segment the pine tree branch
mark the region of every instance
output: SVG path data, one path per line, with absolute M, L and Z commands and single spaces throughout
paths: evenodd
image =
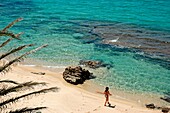
M 25 108 L 14 110 L 16 111 L 11 111 L 8 113 L 31 113 L 38 110 L 45 109 L 48 107 L 41 107 L 31 108 L 25 107 Z
M 6 26 L 2 31 L 2 32 L 6 32 L 7 30 L 8 29 L 14 25 L 15 23 L 20 21 L 24 19 L 23 18 L 19 18 L 15 20 Z
M 16 102 L 17 101 L 22 98 L 25 98 L 29 96 L 39 94 L 46 93 L 52 91 L 53 92 L 58 91 L 59 88 L 57 87 L 52 87 L 50 88 L 44 89 L 37 91 L 36 91 L 26 94 L 13 98 L 6 100 L 0 103 L 0 108 L 2 108 L 2 107 L 7 105 L 7 104 Z
M 15 48 L 10 51 L 6 53 L 1 55 L 0 58 L 0 60 L 4 58 L 9 55 L 21 50 L 27 47 L 33 46 L 33 44 L 27 44 L 29 45 L 24 45 L 17 48 Z
M 37 48 L 27 52 L 20 56 L 11 61 L 8 61 L 10 62 L 5 65 L 1 67 L 0 68 L 0 72 L 5 71 L 3 70 L 7 71 L 5 69 L 12 65 L 13 63 L 18 62 L 24 57 L 30 54 L 34 53 L 39 50 L 43 48 L 49 46 L 46 44 L 44 45 L 43 45 Z
M 34 87 L 32 86 L 41 85 L 46 85 L 46 83 L 44 82 L 34 82 L 30 81 L 30 82 L 23 83 L 16 86 L 13 86 L 6 89 L 7 88 L 0 89 L 0 96 L 3 96 L 13 92 L 16 92 L 24 90 L 31 88 L 33 89 Z

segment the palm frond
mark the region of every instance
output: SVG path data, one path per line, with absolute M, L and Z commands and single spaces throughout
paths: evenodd
M 35 49 L 28 52 L 23 55 L 23 57 L 30 54 L 34 53 L 39 50 L 43 48 L 49 46 L 46 44 L 43 45 Z
M 13 64 L 13 63 L 18 62 L 24 57 L 30 54 L 34 53 L 39 50 L 49 45 L 46 44 L 44 45 L 43 45 L 37 48 L 27 52 L 18 57 L 13 60 L 9 61 L 10 62 L 5 65 L 1 67 L 0 68 L 0 72 L 5 71 L 5 72 L 9 70 L 6 70 L 7 68 Z
M 22 98 L 25 98 L 29 96 L 40 94 L 50 92 L 50 91 L 54 92 L 58 91 L 59 88 L 57 87 L 52 87 L 50 88 L 44 89 L 37 91 L 36 91 L 26 94 L 13 98 L 6 100 L 0 103 L 0 108 L 4 108 L 2 107 L 5 106 L 10 103 L 13 103 L 17 101 Z
M 20 84 L 16 82 L 11 80 L 1 80 L 0 83 L 12 83 L 18 85 L 16 84 Z
M 13 38 L 10 38 L 8 39 L 0 45 L 0 48 L 4 46 L 10 42 Z
M 3 32 L 7 31 L 7 29 L 8 29 L 14 25 L 15 23 L 20 21 L 24 19 L 23 18 L 19 18 L 15 20 L 6 26 L 2 31 Z
M 20 46 L 16 48 L 15 48 L 8 52 L 3 54 L 0 56 L 0 60 L 11 54 L 12 54 L 25 48 L 31 46 L 33 46 L 33 44 L 30 44 L 26 45 Z
M 13 92 L 17 92 L 35 88 L 35 86 L 40 85 L 46 85 L 46 83 L 44 82 L 32 82 L 18 83 L 14 81 L 10 80 L 0 80 L 0 85 L 2 85 L 1 89 L 0 90 L 0 99 L 1 97 L 0 104 L 0 113 L 1 111 L 5 112 L 5 110 L 9 110 L 8 111 L 10 110 L 5 108 L 7 108 L 14 103 L 15 103 L 21 99 L 27 98 L 31 96 L 35 96 L 44 93 L 53 92 L 58 91 L 59 88 L 58 87 L 54 87 L 43 89 L 36 91 L 30 91 L 30 93 L 22 92 L 25 94 L 20 94 L 19 96 L 15 97 L 11 97 L 7 94 L 9 94 Z M 0 67 L 0 71 L 1 75 L 2 73 L 4 74 L 13 68 L 10 66 L 16 62 L 20 62 L 23 59 L 28 55 L 34 53 L 42 48 L 46 47 L 48 45 L 43 45 L 39 47 L 29 51 L 17 57 L 10 61 L 6 62 L 1 66 Z M 16 33 L 10 32 L 7 30 L 12 27 L 15 23 L 21 21 L 22 19 L 23 18 L 18 18 L 6 26 L 4 29 L 0 30 L 0 37 L 3 36 L 12 37 L 0 44 L 0 48 L 6 46 L 13 38 L 18 39 L 20 39 L 19 36 L 24 33 L 23 32 L 15 34 Z M 32 108 L 26 107 L 25 108 L 17 109 L 13 111 L 7 112 L 10 113 L 31 113 L 35 111 L 47 108 L 48 107 L 36 107 Z M 27 47 L 32 46 L 32 44 L 28 44 L 30 45 L 25 45 L 12 49 L 9 51 L 5 53 L 0 56 L 0 60 L 1 60 L 9 55 L 13 54 Z M 4 96 L 7 95 L 9 96 Z M 13 106 L 12 108 L 14 108 Z M 8 84 L 9 83 L 11 84 Z
M 17 39 L 21 40 L 20 39 L 19 37 L 22 33 L 23 35 L 23 32 L 16 34 L 15 34 L 11 32 L 4 32 L 0 31 L 0 36 L 7 36 Z
M 23 35 L 23 32 L 21 32 L 17 34 L 11 33 L 13 32 L 8 32 L 7 30 L 15 24 L 15 23 L 20 21 L 24 19 L 21 18 L 19 18 L 15 20 L 9 24 L 2 30 L 0 30 L 0 36 L 8 36 L 13 38 L 20 39 L 19 37 L 22 33 Z
M 16 92 L 24 90 L 31 88 L 31 89 L 35 88 L 32 86 L 41 85 L 46 85 L 46 83 L 44 82 L 34 82 L 30 81 L 30 82 L 23 83 L 16 86 L 14 86 L 7 88 L 0 89 L 0 96 L 3 96 L 13 92 Z
M 5 74 L 11 70 L 13 69 L 9 66 L 9 67 L 6 68 L 1 71 L 0 74 Z M 1 70 L 1 66 L 0 68 Z
M 16 111 L 11 111 L 8 113 L 31 113 L 38 110 L 45 109 L 48 107 L 41 107 L 31 108 L 25 107 L 25 108 L 14 110 Z

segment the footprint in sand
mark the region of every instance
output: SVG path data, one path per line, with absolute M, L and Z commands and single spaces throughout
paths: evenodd
M 102 107 L 100 106 L 97 107 L 97 108 L 92 111 L 96 111 L 100 108 Z

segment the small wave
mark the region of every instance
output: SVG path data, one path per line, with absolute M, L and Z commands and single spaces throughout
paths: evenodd
M 42 67 L 51 68 L 66 68 L 66 66 L 44 66 Z
M 66 68 L 66 66 L 42 66 L 40 67 L 51 68 Z M 40 65 L 23 65 L 29 67 L 35 67 Z
M 76 37 L 83 37 L 84 35 L 80 33 L 74 33 L 73 36 Z
M 146 54 L 143 52 L 136 52 L 136 54 L 142 55 Z
M 22 66 L 32 67 L 36 67 L 36 65 L 24 65 Z

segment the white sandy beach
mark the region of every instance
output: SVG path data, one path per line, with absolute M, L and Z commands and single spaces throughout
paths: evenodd
M 46 106 L 49 108 L 42 110 L 42 113 L 161 113 L 161 111 L 159 110 L 151 110 L 144 107 L 142 107 L 134 103 L 127 100 L 121 100 L 114 98 L 114 94 L 110 99 L 112 105 L 116 105 L 115 108 L 105 107 L 104 104 L 105 99 L 103 95 L 86 91 L 81 85 L 74 86 L 65 82 L 62 77 L 62 71 L 54 72 L 52 72 L 43 68 L 37 67 L 30 67 L 19 65 L 15 67 L 13 67 L 11 71 L 4 75 L 1 75 L 0 79 L 8 79 L 16 81 L 20 83 L 25 82 L 31 81 L 44 82 L 48 83 L 48 87 L 51 87 L 56 86 L 60 88 L 58 92 L 52 92 L 45 94 L 43 94 L 26 99 L 18 101 L 15 105 L 15 108 L 20 107 L 28 106 L 32 107 L 41 106 Z M 39 75 L 31 73 L 32 72 L 45 72 L 45 75 Z

